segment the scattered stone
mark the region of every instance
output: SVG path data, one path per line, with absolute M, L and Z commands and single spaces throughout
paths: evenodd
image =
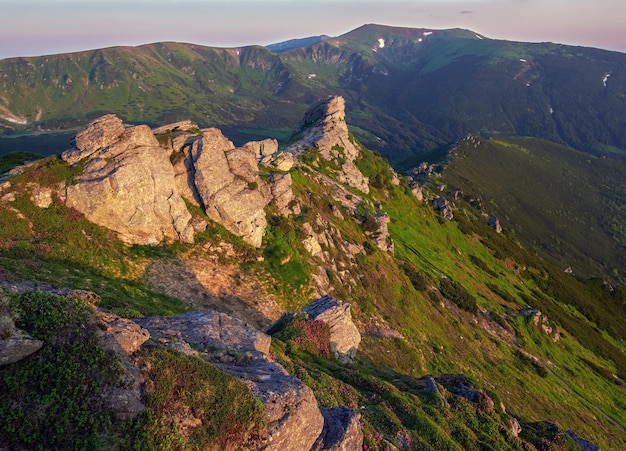
M 564 432 L 564 433 L 574 440 L 579 446 L 581 451 L 600 451 L 600 447 L 593 443 L 584 439 L 577 434 L 573 430 L 568 430 Z
M 521 432 L 522 432 L 522 428 L 519 422 L 516 418 L 512 417 L 510 417 L 510 426 L 509 431 L 511 436 L 516 437 L 518 437 Z
M 443 217 L 448 220 L 453 220 L 453 214 L 452 209 L 448 201 L 442 195 L 434 199 L 433 203 L 435 210 L 440 211 Z
M 151 337 L 148 331 L 129 319 L 122 318 L 116 315 L 102 311 L 97 311 L 96 316 L 100 321 L 102 330 L 114 338 L 127 355 L 131 355 L 140 348 L 142 344 L 146 342 Z
M 495 229 L 496 233 L 501 233 L 502 231 L 502 227 L 499 220 L 496 216 L 491 216 L 488 221 L 489 226 L 493 227 Z

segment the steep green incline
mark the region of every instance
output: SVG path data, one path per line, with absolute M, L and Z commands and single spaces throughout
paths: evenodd
M 626 202 L 625 164 L 608 158 L 598 158 L 545 141 L 529 138 L 487 139 L 480 137 L 469 137 L 458 144 L 451 152 L 450 162 L 443 171 L 441 180 L 448 185 L 448 191 L 462 190 L 466 198 L 480 198 L 483 210 L 499 217 L 503 227 L 513 233 L 524 243 L 544 256 L 548 256 L 562 268 L 570 267 L 581 276 L 608 278 L 623 283 L 626 279 Z

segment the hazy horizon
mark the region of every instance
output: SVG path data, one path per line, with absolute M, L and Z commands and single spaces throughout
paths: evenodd
M 0 59 L 23 56 L 37 56 L 86 50 L 122 45 L 133 46 L 155 42 L 174 41 L 219 47 L 238 47 L 248 45 L 266 45 L 296 38 L 320 35 L 338 36 L 367 23 L 416 28 L 467 28 L 490 38 L 530 42 L 547 42 L 594 47 L 626 52 L 626 28 L 622 26 L 626 13 L 626 3 L 622 0 L 550 0 L 549 4 L 540 0 L 424 0 L 416 1 L 334 0 L 301 1 L 279 0 L 107 0 L 0 0 L 3 13 L 0 19 Z

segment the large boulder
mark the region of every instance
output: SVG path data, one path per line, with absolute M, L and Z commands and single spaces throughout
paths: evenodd
M 86 160 L 82 173 L 66 187 L 65 204 L 83 213 L 88 220 L 117 232 L 120 239 L 129 244 L 157 244 L 163 241 L 174 241 L 193 242 L 194 232 L 190 223 L 191 217 L 182 198 L 175 187 L 174 172 L 168 153 L 159 144 L 148 126 L 124 127 L 118 118 L 110 115 L 92 122 L 76 136 L 75 147 L 63 153 L 62 158 L 71 164 Z
M 360 422 L 361 414 L 351 409 L 343 406 L 327 409 L 320 409 L 324 418 L 324 425 L 322 433 L 317 440 L 310 451 L 346 451 L 361 450 L 363 446 L 363 434 Z
M 328 296 L 324 296 L 314 301 L 302 310 L 308 314 L 310 318 L 325 322 L 330 327 L 330 342 L 331 350 L 341 362 L 346 363 L 353 361 L 359 346 L 361 340 L 361 336 L 355 324 L 353 323 L 350 311 L 350 304 Z
M 13 328 L 10 336 L 0 337 L 0 367 L 17 362 L 37 352 L 43 346 L 43 342 L 31 337 L 23 331 L 17 328 Z

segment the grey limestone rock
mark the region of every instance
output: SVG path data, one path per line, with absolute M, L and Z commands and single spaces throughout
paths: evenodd
M 276 451 L 302 449 L 309 450 L 321 433 L 324 421 L 316 400 L 311 389 L 287 373 L 281 365 L 266 358 L 271 338 L 253 328 L 243 321 L 222 313 L 207 311 L 205 312 L 192 312 L 171 317 L 154 317 L 134 320 L 136 323 L 149 330 L 152 340 L 191 355 L 200 355 L 224 371 L 238 378 L 248 386 L 255 397 L 261 401 L 264 407 L 268 435 L 262 449 Z M 223 350 L 233 350 L 233 355 Z
M 361 340 L 361 336 L 355 324 L 353 323 L 350 311 L 350 304 L 328 296 L 324 296 L 314 301 L 304 308 L 303 312 L 307 313 L 311 318 L 322 321 L 328 324 L 330 328 L 330 341 L 331 349 L 338 359 L 345 363 L 351 362 L 354 358 Z
M 76 148 L 62 154 L 65 160 L 72 164 L 87 158 L 83 171 L 74 183 L 67 186 L 65 196 L 66 205 L 82 212 L 88 220 L 116 231 L 121 239 L 128 244 L 157 244 L 163 241 L 175 241 L 193 242 L 194 231 L 190 223 L 191 217 L 182 198 L 175 187 L 174 171 L 167 152 L 160 146 L 150 129 L 146 126 L 124 128 L 119 119 L 110 115 L 89 124 L 86 129 L 76 135 Z
M 323 159 L 337 163 L 340 167 L 334 174 L 340 182 L 357 189 L 365 193 L 369 192 L 368 178 L 361 173 L 353 162 L 361 157 L 360 149 L 351 142 L 345 118 L 345 100 L 340 96 L 333 96 L 324 100 L 307 112 L 298 127 L 301 137 L 297 142 L 289 146 L 285 151 L 299 154 L 311 148 L 318 149 Z
M 352 451 L 361 450 L 363 446 L 363 433 L 360 424 L 361 414 L 347 407 L 341 406 L 336 408 L 324 409 L 320 409 L 324 418 L 324 425 L 322 433 L 317 440 L 310 451 Z

